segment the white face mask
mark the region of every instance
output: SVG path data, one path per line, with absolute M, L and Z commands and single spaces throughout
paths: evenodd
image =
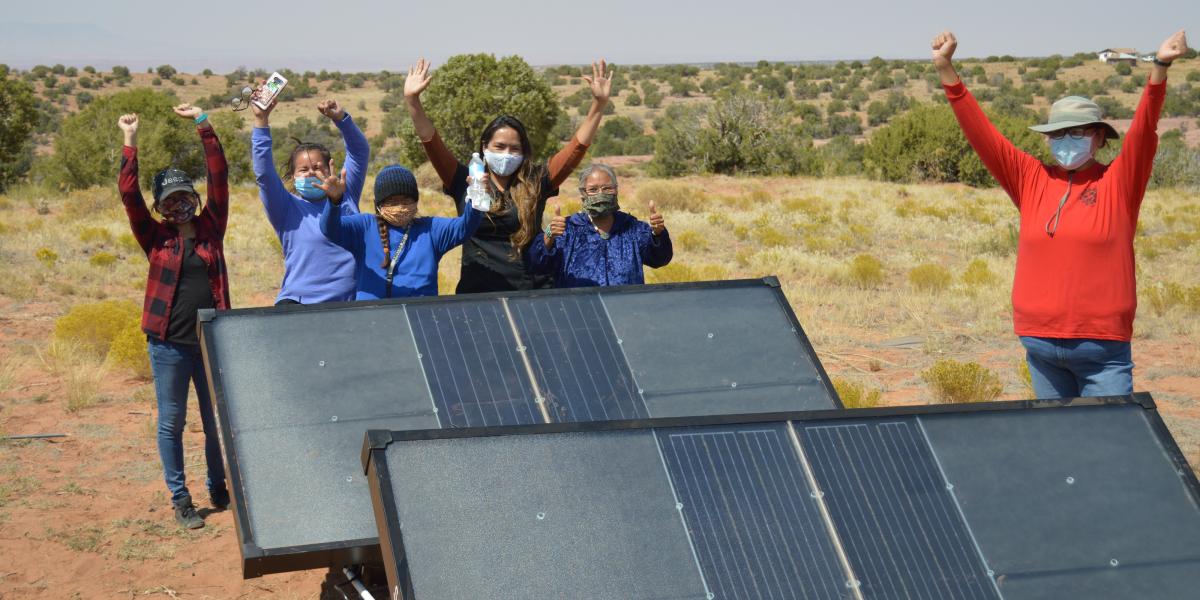
M 484 154 L 484 158 L 488 165 L 491 172 L 501 176 L 509 176 L 519 168 L 523 161 L 523 155 L 519 154 L 497 153 L 485 150 Z

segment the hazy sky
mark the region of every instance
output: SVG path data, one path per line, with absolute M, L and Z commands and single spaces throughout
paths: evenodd
M 489 1 L 469 0 L 375 3 L 353 0 L 272 2 L 215 0 L 187 3 L 140 0 L 115 2 L 3 0 L 0 12 L 0 61 L 24 69 L 36 64 L 94 65 L 103 68 L 119 63 L 137 69 L 168 63 L 188 72 L 208 67 L 221 72 L 239 66 L 304 70 L 400 70 L 422 55 L 438 63 L 456 53 L 487 52 L 499 55 L 520 54 L 534 65 L 583 63 L 602 56 L 618 64 L 773 60 L 809 60 L 928 57 L 928 41 L 943 28 L 951 28 L 959 36 L 961 56 L 1066 54 L 1109 47 L 1133 47 L 1148 53 L 1177 28 L 1193 29 L 1192 46 L 1200 44 L 1200 2 L 1193 0 L 1094 0 L 1082 2 L 1016 0 L 937 2 L 926 0 L 907 2 L 877 0 L 807 2 L 758 0 L 694 1 L 617 0 L 597 3 L 574 0 Z

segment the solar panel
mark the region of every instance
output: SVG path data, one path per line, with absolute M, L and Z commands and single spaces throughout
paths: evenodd
M 866 597 L 987 599 L 999 597 L 941 476 L 914 418 L 902 420 L 867 421 L 802 426 L 800 436 L 831 511 Z
M 572 295 L 550 298 L 527 298 L 515 299 L 508 302 L 524 344 L 528 351 L 535 377 L 541 382 L 541 390 L 552 421 L 583 421 L 629 419 L 645 417 L 646 411 L 630 371 L 598 295 Z
M 661 291 L 651 287 L 639 293 L 603 293 L 599 294 L 636 379 L 651 417 L 741 413 L 744 406 L 756 406 L 756 412 L 807 410 L 831 407 L 831 391 L 826 387 L 828 379 L 779 290 L 768 285 L 745 289 L 689 289 Z
M 414 305 L 408 310 L 425 373 L 443 427 L 461 427 L 527 424 L 545 421 L 536 404 L 532 386 L 524 370 L 521 349 L 514 337 L 503 308 L 498 302 Z
M 1133 397 L 1044 402 L 674 418 L 452 430 L 369 432 L 362 452 L 390 583 L 411 599 L 445 597 L 451 583 L 471 592 L 486 590 L 500 572 L 505 598 L 572 597 L 695 597 L 696 591 L 670 588 L 592 589 L 597 577 L 630 582 L 667 573 L 686 582 L 690 558 L 705 598 L 1186 598 L 1200 586 L 1200 486 L 1163 425 L 1148 394 Z M 657 548 L 661 542 L 666 563 L 622 563 L 606 548 Z M 553 545 L 552 573 L 535 572 L 528 587 L 520 579 L 546 560 L 545 545 Z M 595 548 L 587 543 L 594 527 L 617 528 Z M 568 515 L 579 523 L 546 527 L 551 514 Z M 662 503 L 673 501 L 678 512 L 675 522 L 663 515 Z M 1098 565 L 1079 558 L 1111 556 L 1117 561 Z M 630 488 L 645 500 L 630 502 Z
M 356 450 L 366 428 L 413 429 L 508 426 L 567 421 L 691 415 L 729 409 L 745 413 L 840 405 L 774 278 L 714 283 L 561 290 L 202 312 L 201 339 L 222 437 L 243 558 L 243 575 L 251 577 L 274 572 L 357 563 L 379 551 Z M 739 306 L 739 326 L 693 323 L 713 316 L 703 300 L 709 293 L 718 307 Z M 692 402 L 686 392 L 689 377 L 704 386 L 711 380 L 750 382 L 734 391 L 699 391 Z M 663 329 L 643 312 L 691 314 L 677 329 Z M 722 344 L 692 344 L 697 326 L 713 331 Z M 759 347 L 801 353 L 799 357 L 758 357 Z M 772 339 L 763 346 L 740 330 L 764 330 Z M 772 386 L 777 392 L 796 382 L 782 401 L 760 391 Z M 764 372 L 763 362 L 788 372 Z M 305 490 L 307 500 L 297 503 L 295 490 Z M 697 378 L 694 365 L 703 365 L 704 378 Z M 687 347 L 685 356 L 663 356 Z
M 719 598 L 842 598 L 846 592 L 846 576 L 842 573 L 799 461 L 794 460 L 794 448 L 785 424 L 771 424 L 706 428 L 700 431 L 666 429 L 659 438 L 671 481 L 679 497 L 682 511 L 712 592 Z

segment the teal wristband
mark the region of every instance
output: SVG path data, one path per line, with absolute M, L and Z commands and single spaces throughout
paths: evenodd
M 195 118 L 194 121 L 195 124 L 198 125 L 208 119 L 208 115 L 205 113 L 201 113 L 201 115 Z

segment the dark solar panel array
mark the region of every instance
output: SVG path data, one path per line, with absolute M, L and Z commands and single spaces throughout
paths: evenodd
M 442 427 L 449 428 L 531 424 L 544 422 L 524 366 L 520 348 L 514 337 L 502 304 L 494 302 L 426 304 L 407 307 L 417 346 Z
M 479 432 L 486 437 L 392 434 L 397 441 L 371 453 L 370 461 L 385 461 L 396 482 L 380 481 L 380 489 L 423 489 L 425 479 L 449 471 L 466 481 L 482 480 L 515 490 L 536 490 L 570 481 L 588 487 L 554 510 L 583 515 L 619 514 L 621 527 L 637 536 L 619 543 L 651 548 L 672 526 L 661 518 L 663 496 L 673 497 L 680 517 L 675 532 L 685 535 L 710 598 L 816 598 L 1034 600 L 1061 598 L 1186 598 L 1200 587 L 1200 487 L 1185 467 L 1156 412 L 1134 403 L 1119 404 L 1107 399 L 1101 404 L 929 414 L 894 411 L 872 417 L 846 416 L 719 425 L 647 421 L 621 424 L 616 430 L 585 425 L 508 435 L 498 431 Z M 486 583 L 489 572 L 520 572 L 535 540 L 534 523 L 529 537 L 509 537 L 505 547 L 486 550 L 480 562 L 446 557 L 436 569 Z M 555 564 L 578 564 L 626 578 L 641 575 L 603 549 L 566 543 L 555 556 Z M 479 510 L 460 510 L 440 499 L 454 490 L 417 500 L 408 492 L 395 492 L 406 514 L 435 513 L 442 522 L 472 521 Z M 413 536 L 437 547 L 439 529 L 387 515 L 376 526 L 398 528 L 405 544 Z M 487 461 L 429 459 L 431 455 L 457 457 L 480 439 L 488 439 Z M 662 490 L 642 508 L 630 508 L 626 487 Z M 588 597 L 588 590 L 572 587 L 570 572 L 555 575 L 561 597 Z M 652 429 L 657 447 L 633 447 L 627 434 Z M 388 546 L 384 551 L 402 573 L 405 549 Z M 1070 503 L 1028 505 L 1029 498 L 1070 497 Z M 685 574 L 688 560 L 676 551 L 669 570 Z M 553 457 L 543 468 L 526 464 L 530 455 Z M 1039 557 L 1036 563 L 1012 567 L 1028 553 Z M 572 444 L 604 451 L 572 453 Z M 405 467 L 394 466 L 392 453 L 406 457 Z M 618 455 L 623 462 L 617 475 L 609 461 Z M 386 500 L 377 494 L 373 499 L 378 511 Z M 1059 527 L 1063 534 L 1038 534 Z M 1042 529 L 1029 530 L 1030 518 Z M 414 547 L 412 556 L 430 551 Z
M 689 431 L 663 430 L 658 440 L 709 587 L 716 598 L 813 599 L 842 599 L 847 590 L 843 574 L 784 424 L 769 424 L 765 426 L 736 426 Z
M 771 279 L 700 284 L 511 293 L 502 297 L 484 296 L 207 312 L 201 317 L 202 343 L 218 412 L 246 575 L 250 576 L 354 561 L 375 550 L 369 493 L 362 484 L 357 457 L 345 451 L 360 444 L 362 432 L 372 427 L 400 430 L 518 425 L 838 407 L 834 394 L 777 284 Z M 297 507 L 293 491 L 308 489 L 315 500 Z M 709 390 L 698 399 L 684 392 L 698 386 Z M 303 519 L 281 518 L 300 510 Z M 651 411 L 645 398 L 658 396 Z
M 594 295 L 571 295 L 537 299 L 515 299 L 508 302 L 529 357 L 552 421 L 566 422 L 633 419 L 647 416 L 632 375 L 599 297 Z
M 860 580 L 865 597 L 987 599 L 999 598 L 926 443 L 915 420 L 830 425 L 812 425 L 801 428 L 801 439 L 849 557 Z

